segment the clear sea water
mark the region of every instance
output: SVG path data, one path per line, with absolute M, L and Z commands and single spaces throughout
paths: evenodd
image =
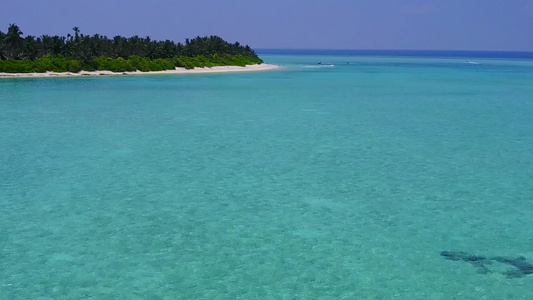
M 467 57 L 332 55 L 263 54 L 264 61 L 282 65 L 281 70 L 247 73 L 198 75 L 47 79 L 0 79 L 0 299 L 533 299 L 533 274 L 511 279 L 503 273 L 517 268 L 495 261 L 484 275 L 470 262 L 445 260 L 440 251 L 463 251 L 474 255 L 522 257 L 533 264 L 533 60 L 523 59 Z

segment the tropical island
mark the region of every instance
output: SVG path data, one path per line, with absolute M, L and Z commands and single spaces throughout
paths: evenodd
M 214 68 L 224 66 L 235 66 L 239 67 L 252 66 L 258 67 L 264 61 L 247 45 L 243 46 L 238 42 L 230 43 L 217 36 L 201 37 L 186 39 L 184 44 L 174 42 L 170 40 L 160 41 L 153 40 L 149 37 L 134 36 L 129 38 L 118 36 L 111 38 L 98 34 L 90 35 L 83 35 L 78 27 L 73 27 L 73 33 L 66 36 L 55 36 L 43 35 L 39 37 L 30 36 L 22 37 L 23 33 L 17 25 L 11 23 L 6 33 L 0 32 L 0 73 L 44 73 L 51 72 L 77 74 L 85 72 L 107 71 L 99 75 L 106 75 L 116 73 L 123 74 L 172 70 L 189 70 L 201 68 Z M 88 75 L 93 73 L 84 73 Z

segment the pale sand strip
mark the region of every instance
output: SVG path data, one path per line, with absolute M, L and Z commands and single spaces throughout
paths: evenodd
M 143 72 L 140 71 L 130 72 L 94 71 L 89 72 L 87 71 L 82 71 L 78 73 L 66 72 L 26 73 L 4 73 L 0 72 L 0 78 L 30 78 L 53 77 L 67 77 L 90 76 L 111 76 L 134 75 L 148 75 L 159 74 L 163 75 L 168 74 L 193 74 L 216 73 L 241 72 L 256 71 L 260 71 L 278 69 L 279 65 L 265 64 L 261 64 L 259 65 L 247 65 L 246 67 L 234 66 L 220 66 L 209 68 L 196 68 L 189 70 L 182 68 L 177 68 L 174 70 L 157 71 Z

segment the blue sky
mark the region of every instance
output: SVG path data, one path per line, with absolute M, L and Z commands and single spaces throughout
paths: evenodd
M 84 34 L 98 33 L 110 36 L 119 35 L 128 36 L 137 35 L 179 41 L 201 35 L 218 35 L 231 42 L 238 41 L 256 48 L 309 48 L 332 49 L 409 49 L 432 50 L 480 50 L 533 51 L 533 0 L 313 0 L 271 0 L 267 1 L 241 0 L 151 0 L 1 0 L 0 5 L 0 30 L 5 32 L 10 23 L 16 23 L 25 34 L 34 35 L 50 34 L 67 35 L 73 26 L 78 26 Z

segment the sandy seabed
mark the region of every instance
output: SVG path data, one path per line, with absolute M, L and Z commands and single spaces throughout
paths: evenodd
M 279 65 L 265 64 L 261 64 L 259 65 L 248 65 L 244 67 L 236 66 L 218 66 L 210 68 L 206 67 L 202 68 L 187 69 L 183 68 L 175 68 L 175 70 L 154 71 L 144 72 L 140 71 L 128 72 L 97 71 L 82 71 L 77 73 L 67 72 L 57 72 L 35 73 L 4 73 L 0 72 L 0 78 L 29 78 L 52 77 L 67 77 L 90 76 L 111 76 L 134 75 L 152 75 L 159 74 L 163 75 L 168 74 L 192 74 L 215 73 L 241 72 L 256 71 L 260 71 L 278 69 Z

